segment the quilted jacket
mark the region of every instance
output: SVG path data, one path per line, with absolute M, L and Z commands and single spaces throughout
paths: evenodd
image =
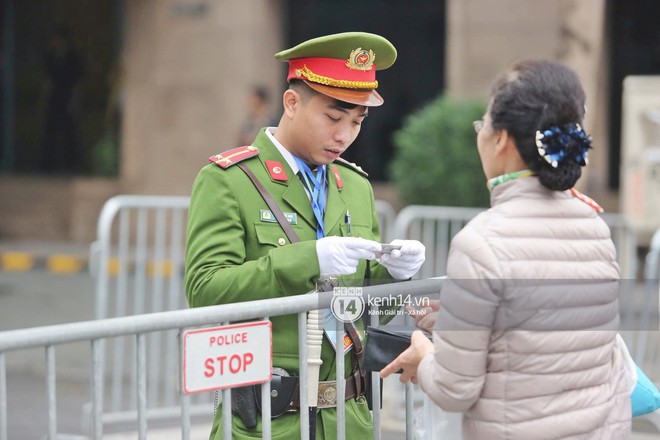
M 463 431 L 464 439 L 629 439 L 631 426 L 630 386 L 624 374 L 624 364 L 615 337 L 618 324 L 618 285 L 620 274 L 608 226 L 589 205 L 572 196 L 571 192 L 550 191 L 541 186 L 536 176 L 516 180 L 494 187 L 491 196 L 491 208 L 473 219 L 452 241 L 447 270 L 449 281 L 441 291 L 441 308 L 434 333 L 435 352 L 423 358 L 417 373 L 422 388 L 439 406 L 448 411 L 464 412 Z

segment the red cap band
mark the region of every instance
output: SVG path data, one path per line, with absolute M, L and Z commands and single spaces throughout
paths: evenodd
M 320 84 L 328 85 L 334 87 L 368 90 L 378 88 L 378 83 L 376 80 L 376 66 L 373 64 L 369 70 L 361 70 L 348 68 L 346 60 L 330 58 L 299 58 L 289 60 L 289 70 L 287 81 L 294 79 L 300 79 Z

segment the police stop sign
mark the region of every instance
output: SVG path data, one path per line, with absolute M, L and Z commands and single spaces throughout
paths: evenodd
M 186 331 L 183 336 L 183 388 L 185 393 L 191 393 L 263 383 L 271 380 L 272 352 L 272 329 L 270 320 Z

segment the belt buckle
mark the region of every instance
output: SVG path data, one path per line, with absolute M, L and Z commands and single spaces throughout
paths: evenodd
M 337 406 L 337 392 L 336 381 L 327 381 L 323 382 L 319 382 L 318 397 L 318 409 L 328 408 L 332 408 Z

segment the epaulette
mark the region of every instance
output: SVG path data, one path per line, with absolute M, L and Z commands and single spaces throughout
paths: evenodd
M 335 159 L 334 163 L 340 164 L 357 172 L 365 177 L 368 177 L 368 173 L 365 171 L 358 165 L 354 163 L 348 161 L 340 157 L 336 159 Z
M 244 146 L 232 149 L 231 149 L 219 154 L 210 157 L 209 161 L 214 163 L 224 169 L 228 168 L 235 164 L 250 158 L 255 157 L 259 154 L 258 148 L 251 146 Z

